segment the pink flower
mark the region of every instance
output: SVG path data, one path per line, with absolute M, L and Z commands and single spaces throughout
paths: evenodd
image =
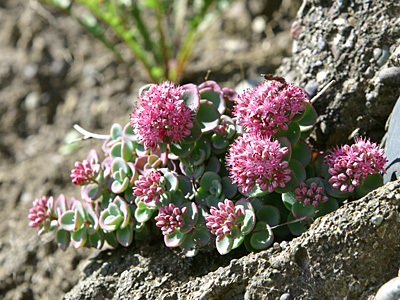
M 368 174 L 373 174 L 380 171 L 384 172 L 384 166 L 387 162 L 383 149 L 379 149 L 379 146 L 375 143 L 371 143 L 369 139 L 355 138 L 356 143 L 350 146 L 346 145 L 339 147 L 338 146 L 325 158 L 325 162 L 332 167 L 328 171 L 332 176 L 329 180 L 333 187 L 339 189 L 343 192 L 353 192 L 356 186 L 357 186 L 366 178 Z
M 74 167 L 75 165 L 75 169 L 72 170 L 71 173 L 70 177 L 72 178 L 72 183 L 76 185 L 78 185 L 87 184 L 91 182 L 94 177 L 93 174 L 92 166 L 91 165 L 87 160 L 83 160 L 83 162 L 76 161 Z
M 43 196 L 42 198 L 38 198 L 33 201 L 33 206 L 29 211 L 28 219 L 30 220 L 29 225 L 31 227 L 38 227 L 45 224 L 48 219 L 50 218 L 50 214 L 48 206 L 49 201 L 53 201 L 51 196 L 48 200 L 47 197 Z
M 138 136 L 141 143 L 148 149 L 156 149 L 158 143 L 163 143 L 178 142 L 183 138 L 190 134 L 190 130 L 193 126 L 192 118 L 193 114 L 192 110 L 186 106 L 182 97 L 183 91 L 181 87 L 175 87 L 173 82 L 166 81 L 158 85 L 153 85 L 139 97 L 140 103 L 138 108 L 131 114 L 131 123 L 134 133 Z
M 206 223 L 207 228 L 211 229 L 211 233 L 217 236 L 217 242 L 221 241 L 224 237 L 224 235 L 230 234 L 232 226 L 240 225 L 238 224 L 243 220 L 240 218 L 238 219 L 239 216 L 244 216 L 245 212 L 244 208 L 241 204 L 236 208 L 231 200 L 225 199 L 224 203 L 218 203 L 218 209 L 214 207 L 211 207 L 210 212 L 212 214 L 205 217 Z
M 304 182 L 300 182 L 300 188 L 296 188 L 295 190 L 296 198 L 299 202 L 303 203 L 303 206 L 312 205 L 315 207 L 321 202 L 322 203 L 328 201 L 328 197 L 325 195 L 323 195 L 322 187 L 318 187 L 316 183 L 312 182 L 309 189 L 307 186 Z
M 271 192 L 277 187 L 284 187 L 287 182 L 292 178 L 288 175 L 292 172 L 288 167 L 288 162 L 281 159 L 290 151 L 287 147 L 281 147 L 279 141 L 261 135 L 251 134 L 246 134 L 237 138 L 229 150 L 226 161 L 229 168 L 232 181 L 242 187 L 242 192 L 248 192 L 252 190 L 255 184 L 258 184 L 261 190 Z
M 160 195 L 165 192 L 164 179 L 158 171 L 152 170 L 146 175 L 148 176 L 140 175 L 139 177 L 135 182 L 135 187 L 133 187 L 133 195 L 137 197 L 141 197 L 141 199 L 146 205 L 155 207 L 153 206 L 160 201 Z
M 184 223 L 182 215 L 186 214 L 187 213 L 187 209 L 186 207 L 180 208 L 177 207 L 172 203 L 168 205 L 169 206 L 159 208 L 159 212 L 158 216 L 155 217 L 156 222 L 157 220 L 156 226 L 161 227 L 161 229 L 164 235 L 168 234 L 172 234 L 175 230 L 175 228 L 179 227 L 184 225 Z
M 238 124 L 243 126 L 247 132 L 256 133 L 261 131 L 267 135 L 272 135 L 276 133 L 281 129 L 288 130 L 287 123 L 289 123 L 296 113 L 301 113 L 305 108 L 305 103 L 309 101 L 309 96 L 304 90 L 291 83 L 283 83 L 274 80 L 270 80 L 262 83 L 253 89 L 249 90 L 238 96 L 237 102 L 234 108 L 234 114 L 237 118 Z

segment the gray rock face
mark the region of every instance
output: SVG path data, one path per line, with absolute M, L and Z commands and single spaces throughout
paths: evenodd
M 289 81 L 293 81 L 305 87 L 311 83 L 314 89 L 317 83 L 320 91 L 331 79 L 337 82 L 314 105 L 320 116 L 313 136 L 314 142 L 319 149 L 336 145 L 346 143 L 355 136 L 368 136 L 374 141 L 379 141 L 384 134 L 386 121 L 400 93 L 400 77 L 399 73 L 400 51 L 400 1 L 376 1 L 354 0 L 350 1 L 316 0 L 305 0 L 298 14 L 297 23 L 301 25 L 301 32 L 293 42 L 293 56 L 277 71 Z
M 215 269 L 217 258 L 214 253 L 201 255 L 191 259 L 181 258 L 179 254 L 161 245 L 137 249 L 121 249 L 108 253 L 103 251 L 85 270 L 85 275 L 77 286 L 63 298 L 71 300 L 92 299 L 253 299 L 345 299 L 371 299 L 381 285 L 396 276 L 400 259 L 400 217 L 399 213 L 400 195 L 400 181 L 390 183 L 359 200 L 346 204 L 334 212 L 316 220 L 306 233 L 290 242 L 275 243 L 269 250 L 231 260 L 229 264 L 207 274 L 207 269 Z M 226 258 L 222 257 L 219 263 L 227 262 Z M 379 217 L 383 222 L 374 222 Z

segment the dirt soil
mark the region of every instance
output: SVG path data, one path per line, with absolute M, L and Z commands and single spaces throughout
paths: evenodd
M 69 173 L 75 161 L 84 159 L 91 148 L 101 149 L 101 141 L 87 141 L 76 151 L 68 155 L 61 154 L 59 150 L 64 144 L 64 139 L 75 123 L 90 131 L 106 134 L 114 121 L 125 125 L 128 120 L 139 87 L 147 82 L 140 65 L 131 60 L 126 64 L 119 64 L 114 55 L 88 34 L 73 20 L 59 12 L 34 0 L 0 0 L 0 267 L 0 298 L 18 300 L 60 298 L 76 284 L 83 269 L 100 252 L 95 250 L 70 248 L 62 252 L 53 241 L 53 236 L 38 237 L 35 230 L 28 227 L 27 213 L 35 198 L 63 193 L 68 197 L 79 197 L 80 191 L 70 183 Z M 290 26 L 300 5 L 301 0 L 263 1 L 237 1 L 223 17 L 207 32 L 195 50 L 193 59 L 182 82 L 201 83 L 210 69 L 209 79 L 219 81 L 223 87 L 235 87 L 243 77 L 260 79 L 259 73 L 272 73 L 280 64 L 283 58 L 291 54 Z M 227 264 L 226 260 L 212 262 L 215 269 L 220 265 Z

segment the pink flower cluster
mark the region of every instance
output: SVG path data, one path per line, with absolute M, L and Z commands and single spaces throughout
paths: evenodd
M 325 162 L 330 166 L 333 166 L 328 171 L 332 176 L 329 180 L 333 187 L 339 189 L 343 192 L 353 192 L 356 186 L 357 186 L 366 178 L 368 174 L 373 174 L 380 171 L 384 172 L 384 166 L 387 162 L 383 149 L 380 149 L 376 143 L 372 143 L 364 138 L 355 138 L 356 143 L 350 146 L 346 145 L 339 147 L 338 146 L 325 158 Z
M 309 189 L 307 186 L 304 182 L 300 182 L 300 188 L 296 188 L 295 190 L 295 194 L 297 194 L 296 199 L 300 202 L 305 206 L 312 204 L 315 208 L 320 202 L 323 203 L 328 201 L 328 197 L 325 195 L 323 195 L 323 192 L 322 187 L 318 187 L 316 183 L 312 182 Z
M 210 212 L 212 214 L 205 217 L 206 223 L 207 228 L 211 229 L 211 233 L 217 236 L 217 242 L 222 240 L 226 234 L 230 234 L 232 226 L 238 225 L 238 220 L 241 221 L 238 217 L 244 215 L 245 213 L 244 207 L 241 205 L 236 208 L 231 200 L 225 199 L 224 203 L 218 203 L 218 209 L 214 207 L 211 207 Z
M 287 147 L 281 147 L 279 141 L 260 135 L 247 133 L 242 136 L 237 138 L 229 150 L 226 161 L 230 169 L 230 176 L 233 182 L 241 186 L 243 192 L 248 192 L 252 190 L 255 184 L 258 184 L 261 190 L 271 192 L 278 187 L 284 187 L 287 182 L 292 178 L 288 175 L 292 172 L 288 167 L 288 162 L 281 159 L 290 151 Z
M 157 171 L 153 170 L 146 175 L 148 176 L 140 175 L 139 177 L 135 182 L 135 187 L 133 187 L 133 195 L 137 197 L 141 197 L 141 199 L 145 204 L 149 206 L 153 206 L 160 201 L 160 195 L 165 192 L 165 186 L 164 186 L 161 174 Z
M 287 122 L 288 124 L 296 113 L 300 113 L 305 110 L 305 103 L 309 101 L 309 95 L 301 88 L 291 83 L 284 83 L 273 80 L 268 80 L 238 96 L 237 102 L 233 112 L 237 119 L 238 124 L 243 126 L 246 130 L 246 132 L 257 133 L 261 132 L 267 135 L 272 135 L 276 133 L 281 129 L 288 130 Z
M 49 217 L 48 203 L 51 199 L 52 198 L 51 196 L 48 200 L 44 195 L 42 198 L 38 198 L 33 201 L 33 206 L 29 211 L 28 219 L 30 220 L 29 225 L 31 227 L 38 227 L 44 224 Z
M 171 202 L 168 206 L 162 207 L 159 208 L 159 212 L 158 216 L 155 217 L 156 222 L 157 220 L 156 226 L 161 227 L 161 229 L 164 235 L 168 234 L 172 234 L 175 230 L 176 227 L 183 226 L 184 224 L 183 217 L 181 216 L 187 213 L 187 209 L 186 207 L 180 208 L 177 207 L 173 204 Z
M 186 106 L 182 97 L 183 91 L 181 87 L 175 87 L 173 82 L 166 81 L 158 85 L 153 85 L 139 97 L 139 107 L 131 114 L 131 124 L 135 133 L 138 137 L 140 141 L 147 149 L 151 148 L 153 150 L 157 148 L 158 143 L 178 142 L 183 138 L 190 134 L 190 130 L 193 126 L 192 118 L 193 114 L 192 110 Z
M 93 180 L 94 176 L 92 167 L 91 163 L 86 160 L 83 160 L 83 162 L 76 161 L 74 167 L 75 165 L 75 169 L 72 170 L 71 173 L 70 177 L 72 178 L 72 183 L 76 185 L 87 184 L 91 182 Z

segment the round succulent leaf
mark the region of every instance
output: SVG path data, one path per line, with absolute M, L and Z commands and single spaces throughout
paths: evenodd
M 233 244 L 233 239 L 229 238 L 226 236 L 224 236 L 222 240 L 218 242 L 216 240 L 216 247 L 218 252 L 222 255 L 224 255 L 228 253 L 232 250 Z
M 74 231 L 75 229 L 75 211 L 71 210 L 69 210 L 62 213 L 62 214 L 59 218 L 60 227 L 64 230 L 69 231 Z
M 57 231 L 56 237 L 56 241 L 58 245 L 58 247 L 64 251 L 67 249 L 70 243 L 70 235 L 69 231 L 61 229 Z
M 246 193 L 241 190 L 241 187 L 239 187 L 239 189 L 240 193 L 246 196 L 251 197 L 261 197 L 269 193 L 268 190 L 269 189 L 261 190 L 259 184 L 254 184 L 254 186 L 252 190 Z
M 187 208 L 187 213 L 182 215 L 183 221 L 184 221 L 184 225 L 180 226 L 180 232 L 183 233 L 187 233 L 193 229 L 194 224 L 196 224 L 198 216 L 198 212 L 196 204 L 193 202 L 187 202 L 182 205 L 182 206 Z
M 173 203 L 176 207 L 181 206 L 184 200 L 184 197 L 182 192 L 178 189 L 178 190 L 172 193 L 170 193 L 171 197 L 170 199 L 170 203 Z M 165 206 L 164 204 L 163 202 L 163 206 Z M 166 205 L 168 205 L 167 203 Z
M 110 157 L 113 159 L 117 158 L 121 158 L 122 156 L 122 145 L 121 143 L 118 143 L 114 144 L 111 148 L 110 153 Z
M 184 100 L 186 107 L 190 108 L 193 112 L 197 112 L 200 104 L 200 98 L 199 91 L 197 86 L 189 83 L 182 86 L 183 91 L 182 98 Z
M 194 149 L 195 145 L 195 143 L 172 143 L 169 145 L 170 147 L 171 152 L 180 158 L 184 158 L 191 154 L 191 153 Z
M 193 152 L 188 156 L 184 158 L 181 158 L 181 161 L 185 166 L 190 167 L 196 167 L 204 163 L 204 162 L 206 158 L 206 154 L 205 150 L 197 148 L 195 148 Z
M 75 231 L 71 233 L 71 243 L 73 246 L 73 247 L 77 249 L 80 248 L 85 245 L 85 244 L 87 240 L 87 232 L 86 228 L 82 228 L 82 229 Z
M 315 127 L 313 126 L 300 126 L 300 132 L 301 130 L 300 138 L 301 140 L 305 140 L 311 135 L 312 131 L 312 129 Z
M 193 185 L 189 178 L 183 175 L 178 175 L 178 189 L 182 194 L 185 199 L 189 199 L 193 193 Z
M 205 172 L 208 171 L 214 172 L 218 174 L 221 169 L 221 164 L 216 156 L 211 156 L 208 160 L 206 165 L 205 168 Z
M 282 160 L 286 161 L 290 161 L 291 157 L 292 149 L 291 144 L 289 140 L 286 136 L 279 136 L 275 138 L 280 142 L 281 147 L 288 147 L 289 151 L 288 152 L 285 156 L 282 157 Z
M 317 209 L 312 205 L 311 204 L 309 205 L 304 206 L 303 204 L 297 201 L 297 202 L 293 204 L 291 211 L 293 215 L 296 219 L 304 219 L 305 221 L 310 219 L 310 218 L 314 216 Z
M 229 147 L 230 141 L 228 139 L 220 135 L 213 135 L 211 140 L 212 142 L 213 147 L 216 149 L 225 149 L 228 145 Z
M 53 199 L 54 203 L 53 208 L 51 208 L 52 211 L 54 215 L 56 215 L 59 217 L 57 214 L 58 211 L 62 213 L 65 213 L 63 212 L 67 211 L 67 202 L 65 196 L 62 194 L 60 194 L 54 202 L 54 197 Z
M 348 198 L 353 194 L 349 192 L 348 191 L 344 192 L 340 191 L 340 189 L 336 188 L 333 187 L 331 183 L 329 183 L 329 179 L 330 177 L 324 179 L 325 183 L 325 193 L 329 196 L 340 199 L 346 199 Z
M 296 186 L 300 184 L 300 182 L 304 182 L 306 179 L 306 172 L 304 167 L 299 161 L 292 158 L 290 162 L 289 163 L 289 167 L 292 171 L 290 175 L 291 177 L 294 172 L 297 180 L 297 182 Z
M 244 244 L 247 251 L 250 252 L 256 253 L 260 251 L 261 250 L 258 250 L 253 247 L 252 246 L 250 240 L 251 242 L 251 235 L 252 237 L 251 233 L 250 235 L 245 236 Z
M 190 144 L 194 143 L 199 140 L 202 136 L 202 133 L 200 125 L 197 120 L 193 120 L 193 126 L 190 130 L 190 134 L 186 136 L 182 139 L 182 143 L 186 144 Z
M 201 177 L 203 175 L 205 167 L 204 164 L 202 164 L 198 166 L 185 166 L 181 161 L 180 165 L 179 165 L 181 170 L 184 175 L 190 178 L 197 179 Z
M 315 153 L 314 162 L 315 176 L 318 177 L 324 177 L 322 170 L 324 167 L 325 169 L 327 165 L 324 163 L 325 157 L 330 153 L 328 152 L 322 152 L 322 151 L 316 154 Z M 325 171 L 324 172 L 325 174 Z
M 245 235 L 239 234 L 241 235 L 237 235 L 233 240 L 232 250 L 238 248 L 243 242 L 245 238 Z
M 221 122 L 223 119 L 226 123 L 227 125 L 227 128 L 226 139 L 231 139 L 234 135 L 236 132 L 236 125 L 232 118 L 226 115 L 222 115 L 221 118 Z
M 298 181 L 296 177 L 296 174 L 292 171 L 289 175 L 291 178 L 289 182 L 285 183 L 285 187 L 278 187 L 274 189 L 275 192 L 280 193 L 286 193 L 292 191 L 298 185 Z
M 114 140 L 118 139 L 118 138 L 123 136 L 123 129 L 121 125 L 117 123 L 114 123 L 111 128 L 110 133 L 111 138 Z
M 204 224 L 205 223 L 198 223 L 195 228 L 191 237 L 192 240 L 196 245 L 203 246 L 207 244 L 211 241 L 211 236 L 209 230 Z
M 128 206 L 128 205 L 121 197 L 117 196 L 114 201 L 114 202 L 119 208 L 121 214 L 122 212 L 123 221 L 121 225 L 120 224 L 120 228 L 125 228 L 130 223 L 131 213 L 130 209 Z
M 256 211 L 257 220 L 263 221 L 266 223 L 270 226 L 274 226 L 279 224 L 280 220 L 280 212 L 278 208 L 274 206 L 270 205 L 265 205 Z
M 142 241 L 149 237 L 150 233 L 149 226 L 148 227 L 145 223 L 141 231 L 137 230 L 135 230 L 134 235 L 135 240 L 140 241 Z
M 338 210 L 339 205 L 336 199 L 332 197 L 328 197 L 328 201 L 321 203 L 317 206 L 317 210 L 315 216 L 316 217 L 318 217 L 323 216 L 336 210 L 337 208 Z
M 304 117 L 305 111 L 304 109 L 303 111 L 296 113 L 291 120 L 293 122 L 297 122 Z
M 117 240 L 122 246 L 127 247 L 130 245 L 133 239 L 133 232 L 128 225 L 127 227 L 123 228 L 119 228 L 116 232 L 116 236 Z
M 254 249 L 261 250 L 267 249 L 272 243 L 274 240 L 274 236 L 273 232 L 270 227 L 266 222 L 260 221 L 255 225 L 255 227 L 252 234 L 251 235 L 250 241 L 251 245 Z
M 216 126 L 218 126 L 220 115 L 215 105 L 211 102 L 207 100 L 201 100 L 200 103 L 199 109 L 197 113 L 196 120 L 199 122 L 202 132 L 205 133 L 212 131 Z
M 116 216 L 112 215 L 103 214 L 103 211 L 100 217 L 100 227 L 103 229 L 111 232 L 117 230 L 122 222 L 123 220 L 122 216 L 120 215 Z
M 225 199 L 224 195 L 220 195 L 222 196 L 218 198 L 212 195 L 209 195 L 206 199 L 207 206 L 210 207 L 216 207 L 216 208 L 218 207 L 218 203 L 223 202 L 223 199 Z
M 187 236 L 186 234 L 182 233 L 181 233 L 179 229 L 175 228 L 174 232 L 171 234 L 164 235 L 164 241 L 166 246 L 169 247 L 175 247 L 179 246 L 183 243 Z
M 171 172 L 166 172 L 164 175 L 165 180 L 166 184 L 166 187 L 167 191 L 171 192 L 175 192 L 177 190 L 178 186 L 178 181 L 177 174 L 175 174 Z
M 282 136 L 287 137 L 291 145 L 293 145 L 297 143 L 299 141 L 300 137 L 300 128 L 297 122 L 291 122 L 288 124 L 288 128 L 287 130 L 281 129 L 277 134 L 276 132 L 276 137 L 280 137 Z
M 104 237 L 106 242 L 111 246 L 115 248 L 118 246 L 118 242 L 115 235 L 115 232 L 104 232 Z
M 152 216 L 155 210 L 154 208 L 151 208 L 147 206 L 142 202 L 144 201 L 140 201 L 140 203 L 138 207 L 135 211 L 135 218 L 137 221 L 138 222 L 147 222 Z
M 291 211 L 292 207 L 295 203 L 298 203 L 298 200 L 296 200 L 296 194 L 295 196 L 294 192 L 288 192 L 286 193 L 282 193 L 282 201 L 287 209 Z
M 295 159 L 299 161 L 303 166 L 307 166 L 309 163 L 311 159 L 311 152 L 309 147 L 303 140 L 299 140 L 298 142 L 292 145 L 292 154 L 291 159 Z
M 217 197 L 220 197 L 222 192 L 222 185 L 220 180 L 213 180 L 211 184 L 213 186 L 211 186 L 209 191 L 210 193 L 211 194 Z
M 124 174 L 128 174 L 129 170 L 126 162 L 123 158 L 119 157 L 115 157 L 117 158 L 114 158 L 111 166 L 112 173 L 119 172 L 121 169 Z
M 309 165 L 305 166 L 306 176 L 306 178 L 311 178 L 316 176 L 314 166 L 311 164 L 307 164 Z
M 147 155 L 149 152 L 149 150 L 146 150 L 145 146 L 143 144 L 137 143 L 136 144 L 136 149 L 135 147 L 136 154 L 139 158 L 140 157 Z
M 306 103 L 306 105 L 303 117 L 299 121 L 298 119 L 298 124 L 302 126 L 313 126 L 315 123 L 317 119 L 317 115 L 318 116 L 316 111 L 312 105 L 311 103 Z
M 373 174 L 369 174 L 360 185 L 356 186 L 354 193 L 357 198 L 360 198 L 366 195 L 370 192 L 374 190 L 383 185 L 383 178 L 380 173 L 375 173 Z
M 123 139 L 127 141 L 131 141 L 132 143 L 133 149 L 134 149 L 136 144 L 137 138 L 133 131 L 133 129 L 129 121 L 124 127 L 123 130 Z
M 259 198 L 255 197 L 249 197 L 248 200 L 251 204 L 254 210 L 255 211 L 256 211 L 262 207 L 263 205 L 263 203 Z
M 208 171 L 204 173 L 200 180 L 200 187 L 207 191 L 209 191 L 212 186 L 212 183 L 214 180 L 221 181 L 221 178 L 217 173 Z
M 302 221 L 298 221 L 293 223 L 288 224 L 289 229 L 292 234 L 296 236 L 300 236 L 302 233 L 306 232 L 308 228 L 307 223 L 308 222 Z M 290 222 L 296 220 L 292 213 L 289 213 L 287 221 Z
M 103 247 L 104 243 L 104 238 L 101 232 L 102 231 L 96 231 L 88 235 L 88 240 L 91 246 L 99 250 Z
M 126 142 L 123 140 L 121 144 L 121 156 L 126 162 L 130 161 L 133 156 L 134 151 L 133 146 L 133 145 L 130 141 Z
M 244 207 L 245 211 L 245 215 L 240 230 L 243 235 L 246 235 L 251 232 L 254 227 L 256 218 L 254 210 L 251 204 L 247 199 L 243 198 L 241 199 L 235 203 L 235 207 L 241 205 Z
M 122 193 L 128 188 L 129 184 L 129 178 L 127 177 L 125 177 L 123 181 L 124 182 L 116 181 L 118 180 L 113 181 L 112 186 L 111 184 L 111 189 L 113 193 L 118 194 Z
M 237 189 L 237 184 L 233 183 L 230 177 L 229 177 L 226 176 L 221 178 L 222 189 L 222 193 L 225 194 L 226 198 L 231 199 L 236 195 L 238 188 Z
M 195 195 L 195 202 L 199 205 L 207 205 L 207 197 L 211 196 L 209 192 L 200 187 L 196 190 Z
M 205 160 L 209 159 L 209 158 L 211 154 L 211 146 L 210 142 L 208 138 L 203 137 L 197 141 L 195 145 L 195 151 L 198 149 L 202 149 L 205 153 Z
M 211 88 L 207 88 L 200 91 L 200 96 L 202 100 L 204 99 L 209 101 L 213 103 L 217 108 L 220 114 L 223 114 L 226 108 L 225 101 L 222 91 L 220 88 L 216 90 L 215 90 Z
M 89 209 L 91 210 L 87 210 L 87 218 L 89 222 L 89 224 L 87 228 L 89 234 L 93 234 L 95 232 L 99 229 L 99 219 L 97 215 L 94 211 L 93 209 Z

